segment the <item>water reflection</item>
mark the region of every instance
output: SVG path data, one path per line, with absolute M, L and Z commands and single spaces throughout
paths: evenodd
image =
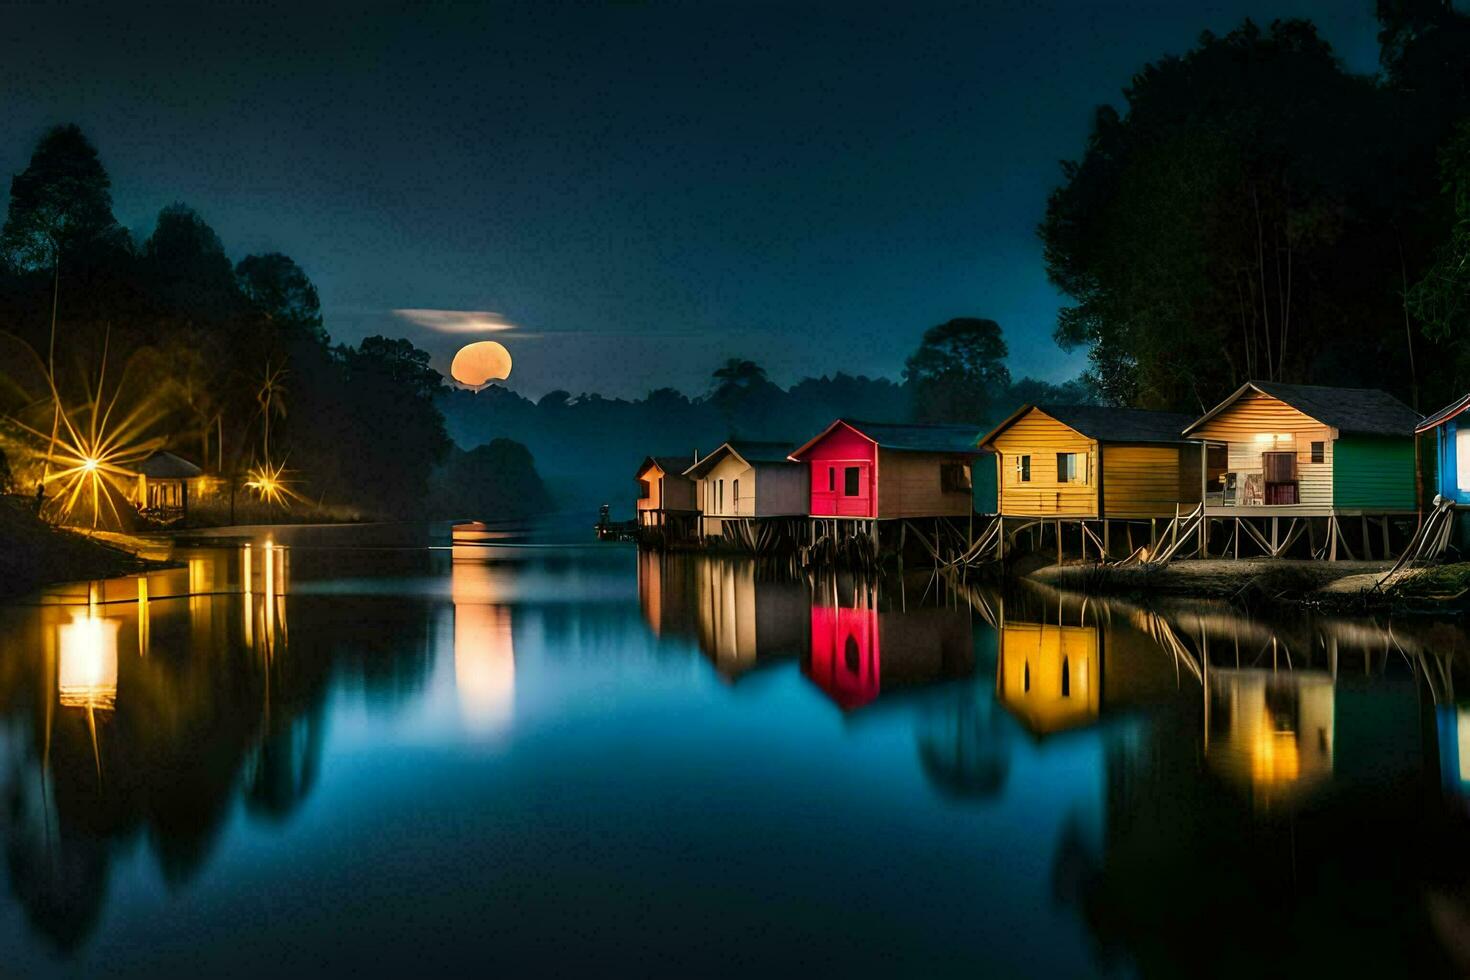
M 481 734 L 490 734 L 507 729 L 512 719 L 515 687 L 515 658 L 510 608 L 495 601 L 500 596 L 496 577 L 505 573 L 485 561 L 471 548 L 455 547 L 451 575 L 451 594 L 454 610 L 454 676 L 462 716 L 471 730 Z

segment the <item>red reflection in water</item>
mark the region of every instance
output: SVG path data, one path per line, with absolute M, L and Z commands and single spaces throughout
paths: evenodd
M 880 691 L 880 650 L 877 611 L 871 608 L 841 608 L 814 606 L 811 610 L 811 652 L 808 675 L 841 709 L 848 710 L 863 706 L 876 698 Z

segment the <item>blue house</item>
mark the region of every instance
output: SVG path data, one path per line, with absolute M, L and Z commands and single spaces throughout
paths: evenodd
M 1436 484 L 1434 489 L 1438 495 L 1461 506 L 1470 506 L 1470 413 L 1470 393 L 1427 417 L 1416 427 L 1416 434 L 1435 433 Z

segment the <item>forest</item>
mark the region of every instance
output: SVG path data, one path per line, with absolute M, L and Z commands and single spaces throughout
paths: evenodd
M 146 455 L 165 448 L 199 465 L 219 483 L 216 500 L 195 510 L 202 523 L 307 512 L 327 517 L 518 516 L 551 510 L 630 506 L 632 472 L 643 455 L 706 452 L 731 437 L 801 441 L 836 417 L 992 424 L 1023 401 L 1103 402 L 1200 413 L 1248 378 L 1384 388 L 1424 412 L 1461 393 L 1470 359 L 1464 320 L 1470 307 L 1470 19 L 1443 0 L 1379 0 L 1381 70 L 1369 76 L 1350 73 L 1309 21 L 1247 22 L 1224 36 L 1205 33 L 1189 51 L 1141 66 L 1116 105 L 1102 105 L 1045 204 L 1038 230 L 1048 277 L 1065 299 L 1053 331 L 1060 347 L 1087 352 L 1086 374 L 1066 385 L 1009 376 L 1002 325 L 975 315 L 933 326 L 892 379 L 835 375 L 779 386 L 748 358 L 713 365 L 706 391 L 654 390 L 634 401 L 558 390 L 532 400 L 502 386 L 473 392 L 450 386 L 408 340 L 380 337 L 334 344 L 308 271 L 279 252 L 232 258 L 204 217 L 182 202 L 162 209 L 147 236 L 130 234 L 113 215 L 110 179 L 96 148 L 76 125 L 60 125 L 40 137 L 27 167 L 12 178 L 0 249 L 0 485 L 53 519 L 95 524 L 119 513 L 104 497 Z M 1046 330 L 1053 324 L 1010 324 L 1011 329 Z

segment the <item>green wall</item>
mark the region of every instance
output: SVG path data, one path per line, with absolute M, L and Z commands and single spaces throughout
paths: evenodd
M 972 468 L 973 506 L 979 514 L 993 514 L 998 510 L 997 473 L 996 455 L 989 453 L 974 458 Z
M 1338 508 L 1376 510 L 1411 510 L 1415 508 L 1414 442 L 1411 437 L 1385 437 L 1345 435 L 1333 444 L 1334 506 Z

